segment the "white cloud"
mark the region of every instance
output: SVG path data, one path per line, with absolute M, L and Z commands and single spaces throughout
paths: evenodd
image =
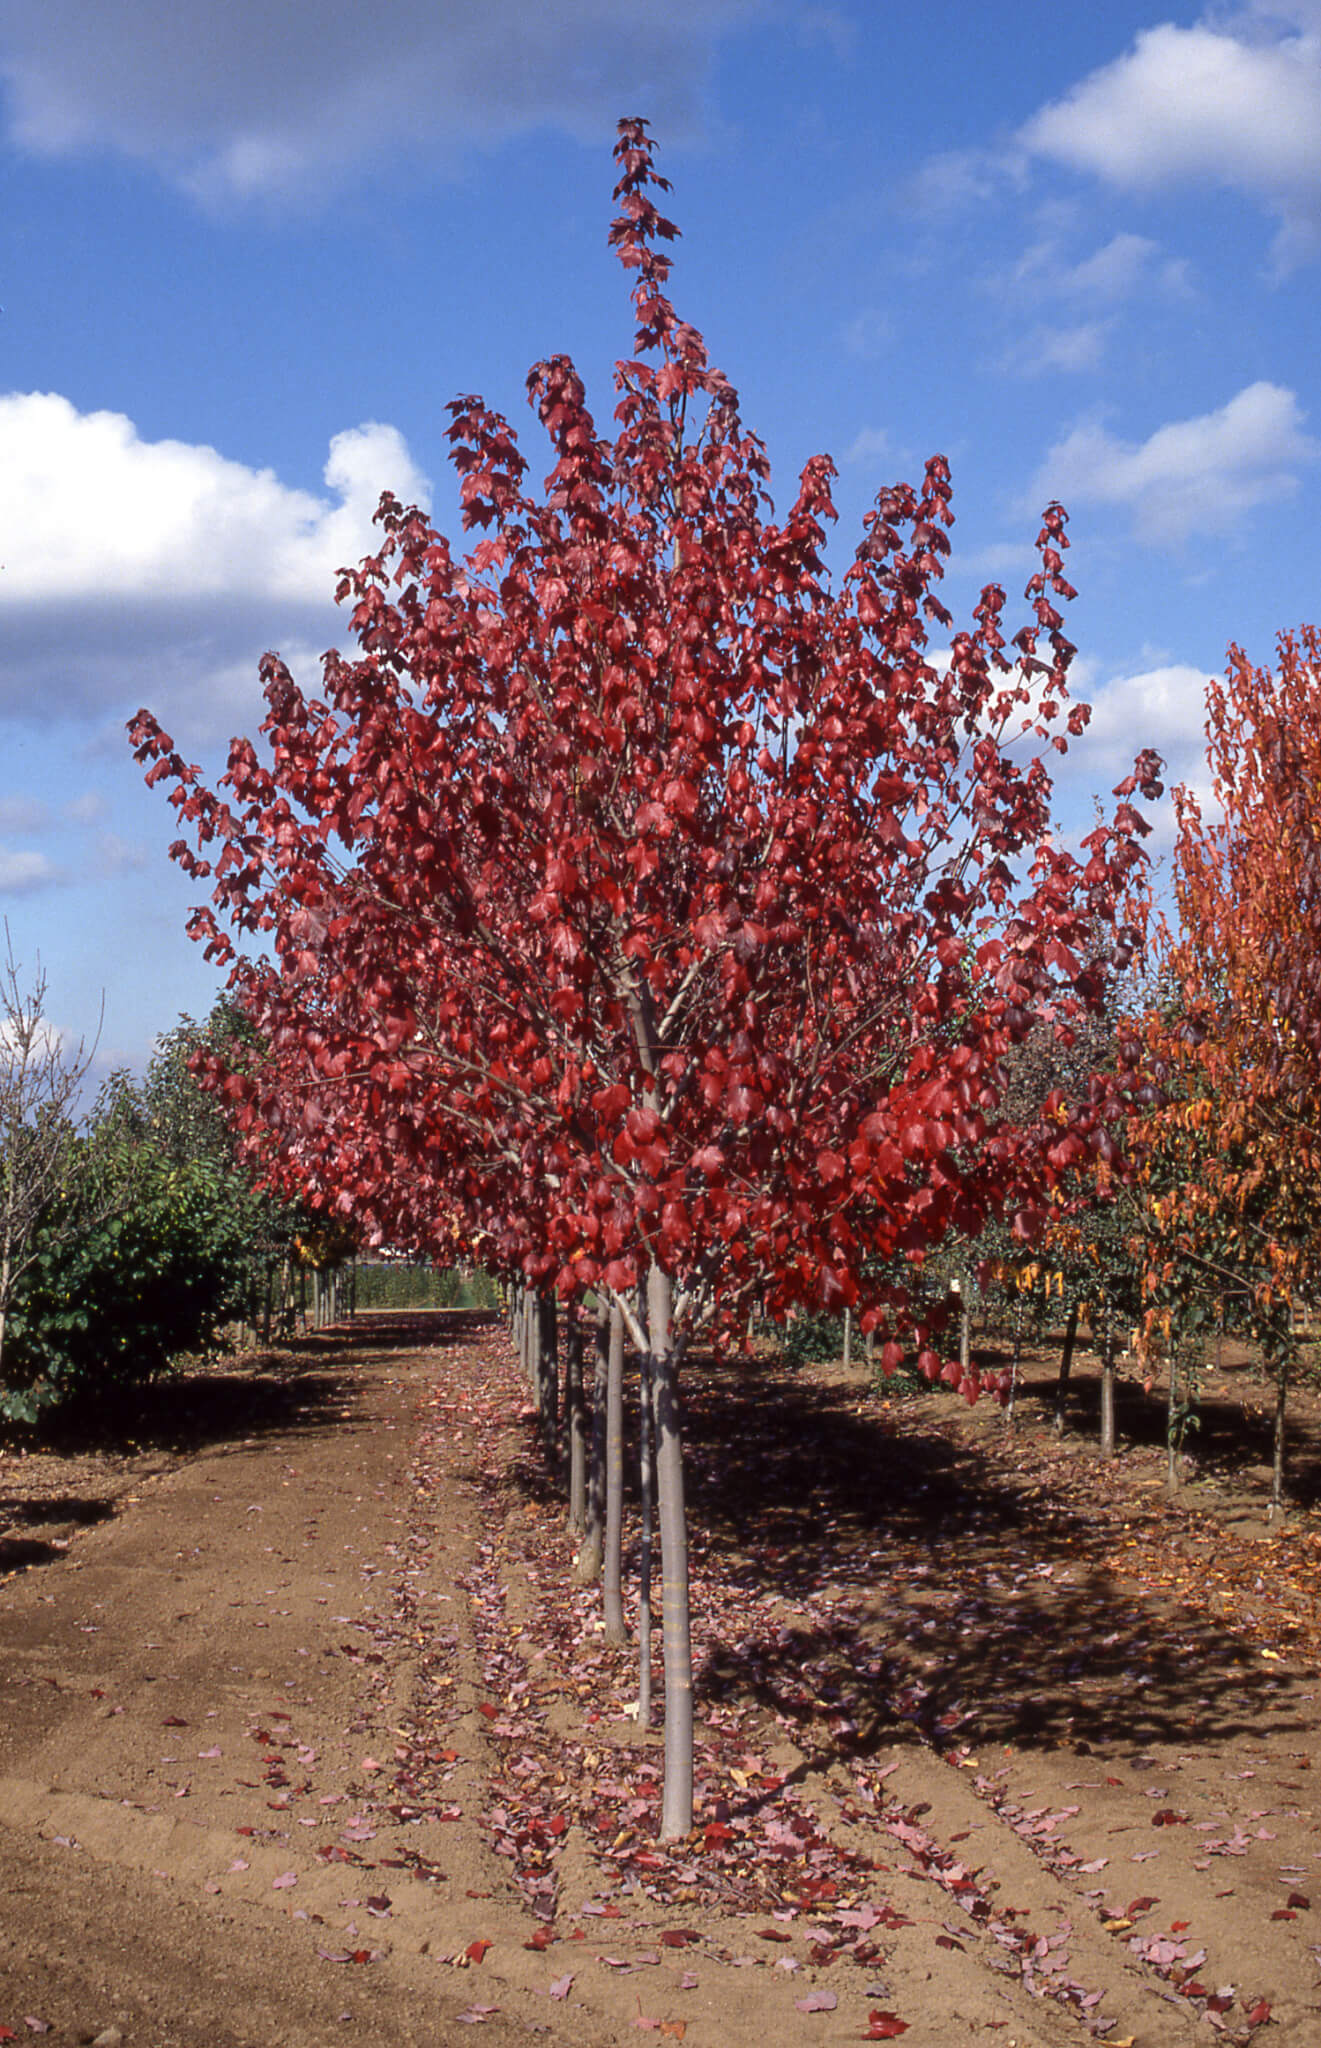
M 1208 20 L 1187 28 L 1165 23 L 1139 33 L 1130 52 L 1086 77 L 1024 124 L 1016 140 L 1031 155 L 1047 158 L 1138 193 L 1186 183 L 1209 181 L 1246 192 L 1268 206 L 1281 220 L 1274 255 L 1282 267 L 1321 243 L 1321 18 L 1315 6 L 1284 2 L 1276 8 L 1258 7 L 1221 26 Z
M 924 215 L 939 216 L 964 210 L 970 205 L 989 199 L 1001 190 L 1006 172 L 1013 169 L 1012 159 L 999 158 L 980 148 L 942 152 L 929 158 L 903 183 L 902 194 L 906 207 Z
M 0 894 L 24 895 L 63 880 L 62 871 L 44 854 L 31 850 L 15 850 L 0 845 Z
M 428 501 L 428 485 L 415 469 L 401 435 L 392 427 L 372 422 L 334 437 L 324 474 L 334 501 L 288 487 L 270 470 L 257 471 L 227 459 L 212 448 L 174 441 L 145 442 L 127 417 L 109 412 L 82 414 L 56 394 L 13 394 L 0 398 L 0 469 L 7 481 L 0 519 L 3 600 L 22 604 L 167 598 L 174 603 L 239 595 L 318 601 L 329 595 L 336 569 L 367 550 L 378 496 L 387 485 L 405 500 Z
M 66 818 L 72 822 L 84 825 L 100 822 L 107 814 L 109 807 L 105 796 L 99 792 L 87 791 L 68 801 L 64 808 Z
M 1008 268 L 989 272 L 983 287 L 998 303 L 1020 309 L 1026 288 L 1043 315 L 1024 331 L 1016 318 L 1013 339 L 997 365 L 1011 374 L 1034 376 L 1050 370 L 1076 374 L 1100 368 L 1127 303 L 1137 301 L 1144 310 L 1157 298 L 1189 297 L 1191 269 L 1185 261 L 1163 257 L 1160 244 L 1148 237 L 1123 230 L 1081 259 L 1068 252 L 1074 222 L 1057 208 L 1049 210 L 1057 216 Z
M 890 433 L 884 428 L 866 427 L 860 430 L 841 458 L 845 464 L 858 464 L 893 459 L 893 445 Z
M 1103 359 L 1107 341 L 1113 329 L 1112 321 L 1100 320 L 1063 325 L 1039 324 L 1017 339 L 1003 358 L 1002 368 L 1017 374 L 1030 376 L 1050 371 L 1078 373 L 1097 368 Z
M 140 703 L 184 705 L 192 731 L 218 732 L 235 713 L 250 723 L 258 658 L 270 645 L 307 660 L 344 633 L 345 621 L 332 605 L 337 571 L 377 545 L 372 520 L 382 489 L 426 506 L 430 491 L 396 428 L 373 422 L 335 436 L 325 468 L 327 497 L 290 487 L 269 470 L 253 470 L 206 447 L 174 441 L 147 442 L 123 414 L 80 412 L 53 393 L 0 397 L 0 470 L 7 482 L 0 504 L 0 645 L 0 712 L 42 719 Z
M 1139 537 L 1148 542 L 1177 545 L 1194 532 L 1228 532 L 1256 505 L 1290 495 L 1298 488 L 1297 468 L 1316 459 L 1321 449 L 1303 430 L 1304 417 L 1294 391 L 1263 381 L 1248 386 L 1216 411 L 1163 426 L 1142 442 L 1123 441 L 1098 424 L 1081 424 L 1050 450 L 1028 494 L 1033 504 L 1053 495 L 1067 504 L 1095 501 L 1129 508 Z
M 1209 673 L 1184 663 L 1151 667 L 1091 688 L 1092 714 L 1085 743 L 1089 766 L 1095 764 L 1097 774 L 1112 779 L 1126 773 L 1137 746 L 1151 746 L 1164 757 L 1172 780 L 1189 779 L 1204 762 L 1205 696 Z
M 1088 257 L 1064 268 L 1057 279 L 1058 289 L 1074 297 L 1114 304 L 1154 290 L 1182 297 L 1189 291 L 1189 266 L 1179 259 L 1162 259 L 1160 245 L 1148 237 L 1125 231 L 1118 233 Z
M 0 13 L 0 72 L 8 78 L 11 138 L 28 151 L 54 156 L 103 147 L 151 162 L 207 198 L 242 199 L 257 195 L 319 195 L 346 167 L 424 150 L 443 154 L 548 124 L 593 142 L 610 133 L 618 114 L 643 106 L 667 136 L 696 128 L 711 54 L 721 32 L 758 11 L 758 0 L 610 0 L 557 0 L 553 7 L 512 0 L 381 0 L 367 13 L 349 0 L 313 7 L 298 0 L 130 0 L 42 0 L 40 6 L 5 5 Z
M 0 797 L 0 833 L 27 835 L 42 831 L 49 824 L 49 814 L 46 805 L 33 799 Z
M 143 845 L 127 840 L 117 833 L 105 830 L 96 836 L 94 856 L 97 879 L 128 872 L 141 872 L 154 863 L 155 857 Z
M 964 555 L 956 545 L 950 564 L 950 573 L 966 574 L 1000 582 L 1021 575 L 1025 580 L 1039 567 L 1039 558 L 1035 549 L 1028 543 L 993 543 Z

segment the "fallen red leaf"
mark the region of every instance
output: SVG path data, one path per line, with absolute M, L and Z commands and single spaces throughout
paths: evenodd
M 1246 2024 L 1250 2027 L 1255 2028 L 1265 2023 L 1270 2019 L 1272 2008 L 1269 2001 L 1261 1998 L 1246 2015 Z
M 1286 1902 L 1287 1907 L 1302 1910 L 1310 1910 L 1310 1898 L 1296 1890 L 1290 1892 Z
M 901 2020 L 893 2012 L 886 2010 L 873 2010 L 869 2015 L 868 2033 L 862 2038 L 873 2040 L 894 2039 L 908 2030 L 908 2023 Z
M 473 1941 L 463 1953 L 471 1963 L 480 1964 L 492 1945 L 490 1941 L 482 1939 Z

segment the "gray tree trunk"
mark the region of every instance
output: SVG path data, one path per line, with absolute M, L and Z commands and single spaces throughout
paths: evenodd
M 851 1366 L 852 1340 L 852 1320 L 851 1311 L 847 1306 L 844 1311 L 843 1322 L 843 1339 L 842 1362 L 843 1366 L 846 1370 Z
M 1289 1351 L 1285 1349 L 1276 1360 L 1276 1395 L 1273 1436 L 1272 1485 L 1270 1517 L 1272 1521 L 1282 1519 L 1286 1509 L 1285 1480 L 1286 1445 L 1286 1411 L 1289 1370 L 1291 1359 Z
M 1178 1346 L 1172 1344 L 1168 1363 L 1169 1375 L 1167 1403 L 1167 1489 L 1172 1494 L 1178 1489 L 1178 1452 L 1181 1433 L 1179 1426 L 1179 1402 L 1180 1356 Z
M 657 1432 L 657 1467 L 663 1579 L 662 1623 L 665 1678 L 665 1766 L 660 1839 L 680 1839 L 691 1831 L 693 1806 L 693 1693 L 689 1593 L 689 1572 L 677 1361 L 672 1332 L 672 1289 L 669 1277 L 654 1263 L 648 1277 L 648 1329 Z
M 594 1361 L 591 1428 L 587 1466 L 584 1531 L 575 1560 L 576 1576 L 581 1584 L 595 1584 L 601 1574 L 604 1552 L 605 1486 L 610 1314 L 609 1306 L 603 1301 L 598 1306 L 594 1328 Z
M 1102 1351 L 1100 1449 L 1100 1455 L 1108 1460 L 1116 1455 L 1115 1410 L 1115 1350 L 1114 1341 L 1107 1320 Z
M 641 1520 L 639 1572 L 638 1653 L 639 1687 L 638 1728 L 649 1728 L 651 1724 L 652 1547 L 653 1543 L 653 1455 L 652 1430 L 654 1411 L 652 1393 L 652 1355 L 648 1348 L 639 1357 L 639 1414 L 640 1500 Z
M 535 1334 L 534 1340 L 537 1408 L 547 1461 L 553 1466 L 558 1462 L 559 1393 L 557 1304 L 554 1294 L 547 1290 L 537 1295 L 534 1313 Z
M 622 1600 L 622 1555 L 624 1448 L 623 1389 L 625 1346 L 625 1328 L 622 1313 L 616 1305 L 610 1314 L 607 1374 L 606 1425 L 605 1546 L 603 1580 L 603 1616 L 607 1641 L 622 1643 L 628 1639 Z
M 1011 1431 L 1016 1425 L 1016 1408 L 1019 1384 L 1022 1342 L 1022 1328 L 1024 1311 L 1021 1293 L 1016 1306 L 1015 1315 L 1009 1398 L 1005 1410 L 1006 1427 Z
M 583 1387 L 581 1322 L 575 1305 L 568 1310 L 565 1347 L 565 1402 L 569 1457 L 569 1483 L 568 1512 L 569 1527 L 575 1534 L 583 1535 L 587 1528 L 587 1432 Z

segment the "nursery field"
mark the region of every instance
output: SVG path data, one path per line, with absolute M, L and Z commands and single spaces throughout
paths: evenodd
M 456 2041 L 618 2043 L 649 2034 L 701 2048 L 904 2038 L 909 2047 L 1312 2042 L 1321 2037 L 1321 1614 L 1321 1408 L 1304 1390 L 1291 1405 L 1293 1513 L 1269 1528 L 1269 1397 L 1239 1353 L 1212 1370 L 1176 1498 L 1167 1498 L 1160 1394 L 1121 1389 L 1118 1460 L 1095 1456 L 1092 1360 L 1075 1365 L 1068 1433 L 1050 1427 L 1051 1360 L 1030 1358 L 1012 1437 L 998 1410 L 943 1394 L 873 1396 L 862 1368 L 694 1360 L 684 1369 L 697 1689 L 697 1828 L 680 1844 L 657 1845 L 660 1734 L 636 1727 L 636 1653 L 604 1643 L 596 1590 L 582 1587 L 504 1327 L 483 1314 L 389 1313 L 159 1388 L 140 1441 L 0 1452 L 0 2038 L 170 2048 Z

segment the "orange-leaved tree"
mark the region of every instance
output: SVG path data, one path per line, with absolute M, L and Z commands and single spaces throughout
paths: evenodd
M 1169 1070 L 1164 1142 L 1192 1142 L 1196 1167 L 1156 1196 L 1148 1245 L 1148 1291 L 1153 1305 L 1168 1304 L 1192 1285 L 1213 1289 L 1243 1316 L 1260 1345 L 1276 1386 L 1273 1509 L 1282 1507 L 1286 1396 L 1295 1357 L 1294 1310 L 1315 1296 L 1321 1265 L 1321 634 L 1307 626 L 1279 639 L 1277 668 L 1254 668 L 1239 648 L 1231 647 L 1225 679 L 1208 685 L 1206 729 L 1216 815 L 1208 818 L 1189 789 L 1178 789 L 1175 885 L 1180 927 L 1166 948 L 1175 1000 L 1151 1031 L 1153 1049 Z

